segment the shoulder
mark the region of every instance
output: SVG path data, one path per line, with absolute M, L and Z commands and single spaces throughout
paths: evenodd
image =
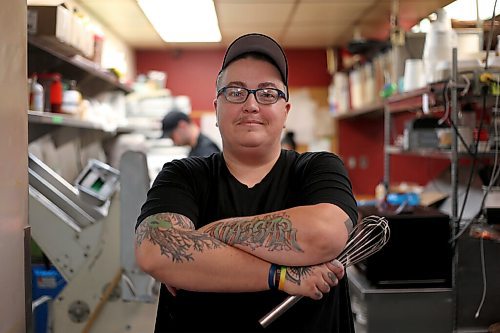
M 208 156 L 214 153 L 220 152 L 219 148 L 211 139 L 206 136 L 202 134 L 200 134 L 196 145 L 190 152 L 190 156 Z
M 293 154 L 295 155 L 287 154 L 287 159 L 294 164 L 296 169 L 303 169 L 318 168 L 323 166 L 328 168 L 343 169 L 344 167 L 343 161 L 336 154 L 329 152 L 323 152 L 313 152 L 297 153 Z
M 222 162 L 222 158 L 221 153 L 216 153 L 206 157 L 200 156 L 192 156 L 180 159 L 176 159 L 169 162 L 164 165 L 160 174 L 167 174 L 171 173 L 179 175 L 192 176 L 199 174 L 211 173 L 214 170 L 219 168 Z

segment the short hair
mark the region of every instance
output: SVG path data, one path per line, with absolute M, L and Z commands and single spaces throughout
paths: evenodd
M 174 110 L 172 110 L 165 115 L 162 121 L 162 137 L 165 138 L 170 138 L 173 130 L 177 127 L 180 121 L 183 120 L 189 123 L 192 122 L 190 118 L 186 113 Z

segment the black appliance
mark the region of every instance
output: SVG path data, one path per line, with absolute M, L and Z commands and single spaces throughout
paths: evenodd
M 433 208 L 417 206 L 398 214 L 392 209 L 381 210 L 377 207 L 371 206 L 358 207 L 361 217 L 372 215 L 383 216 L 388 220 L 390 231 L 390 239 L 383 249 L 356 265 L 366 277 L 374 286 L 390 288 L 409 287 L 451 287 L 452 249 L 450 244 L 451 230 L 449 216 Z

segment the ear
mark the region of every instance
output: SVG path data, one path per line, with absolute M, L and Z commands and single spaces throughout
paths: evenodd
M 219 119 L 218 110 L 217 108 L 218 102 L 216 97 L 213 101 L 214 110 L 216 115 L 216 125 L 218 128 Z
M 286 128 L 286 122 L 289 112 L 291 108 L 291 105 L 288 101 L 285 106 L 285 117 L 284 121 L 283 128 Z
M 288 101 L 285 106 L 286 117 L 288 116 L 289 112 L 291 109 L 291 105 Z

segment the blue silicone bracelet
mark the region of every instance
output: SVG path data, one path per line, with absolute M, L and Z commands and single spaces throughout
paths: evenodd
M 271 266 L 269 270 L 268 281 L 269 288 L 272 290 L 275 289 L 277 289 L 277 287 L 275 283 L 275 274 L 277 267 L 275 264 L 271 264 Z

